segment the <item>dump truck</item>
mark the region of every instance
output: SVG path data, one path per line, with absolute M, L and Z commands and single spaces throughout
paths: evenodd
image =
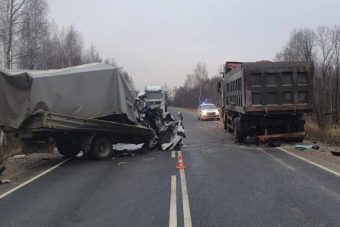
M 153 129 L 141 125 L 134 106 L 137 94 L 122 71 L 107 64 L 95 63 L 80 66 L 57 70 L 34 71 L 26 70 L 0 70 L 0 127 L 1 135 L 8 133 L 17 134 L 25 143 L 48 143 L 55 144 L 61 154 L 68 157 L 75 156 L 81 151 L 96 159 L 104 159 L 110 157 L 112 153 L 112 143 L 144 143 L 146 147 L 152 149 L 156 143 L 156 135 Z
M 259 141 L 264 143 L 271 140 L 291 139 L 297 141 L 302 141 L 305 135 L 304 128 L 304 117 L 306 113 L 314 110 L 313 80 L 314 73 L 313 66 L 313 62 L 300 61 L 292 62 L 278 62 L 262 61 L 245 63 L 239 62 L 227 62 L 224 66 L 223 78 L 218 84 L 218 91 L 222 96 L 222 112 L 225 131 L 232 133 L 237 141 L 242 142 L 250 138 L 255 138 Z

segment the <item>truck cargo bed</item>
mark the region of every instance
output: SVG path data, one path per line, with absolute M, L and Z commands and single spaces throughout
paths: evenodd
M 134 137 L 151 138 L 155 135 L 152 129 L 137 125 L 131 125 L 94 119 L 86 120 L 62 115 L 49 112 L 39 112 L 24 122 L 21 129 L 24 134 L 30 133 L 47 132 L 81 132 L 85 133 L 89 132 L 106 133 L 110 133 Z
M 226 109 L 243 113 L 257 112 L 300 111 L 310 111 L 314 109 L 313 88 L 313 64 L 310 62 L 257 62 L 255 63 L 243 63 L 240 67 L 233 70 L 226 74 L 225 81 Z

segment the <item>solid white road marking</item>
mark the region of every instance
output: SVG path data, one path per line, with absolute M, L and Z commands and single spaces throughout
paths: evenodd
M 68 161 L 72 159 L 73 158 L 69 158 L 64 160 L 58 164 L 50 168 L 34 177 L 23 183 L 6 192 L 1 195 L 0 194 L 0 199 L 1 199 L 12 193 L 21 188 L 34 181 L 44 175 L 52 171 L 62 165 Z
M 174 158 L 176 157 L 176 151 L 172 151 L 172 153 L 171 157 Z
M 184 223 L 184 227 L 192 227 L 191 213 L 190 210 L 188 194 L 187 185 L 186 180 L 185 173 L 184 169 L 180 169 L 179 172 L 180 172 L 181 186 L 182 195 L 183 211 Z M 181 154 L 181 151 L 178 151 L 178 156 L 182 155 Z
M 286 149 L 280 147 L 276 148 L 286 153 L 299 159 L 309 163 L 310 164 L 320 168 L 324 170 L 337 176 L 338 177 L 340 177 L 340 173 L 337 172 L 330 169 L 319 164 L 313 162 L 302 157 L 291 152 L 286 150 Z
M 170 205 L 169 222 L 169 227 L 177 227 L 177 210 L 176 199 L 177 201 L 176 194 L 176 175 L 172 175 L 171 178 L 171 190 Z
M 190 210 L 188 194 L 186 180 L 185 176 L 185 172 L 184 169 L 181 169 L 180 172 L 181 183 L 182 195 L 183 208 L 184 224 L 185 227 L 192 227 L 192 223 Z

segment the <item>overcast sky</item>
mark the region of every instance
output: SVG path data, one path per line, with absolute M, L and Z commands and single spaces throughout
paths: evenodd
M 109 0 L 49 0 L 50 15 L 59 26 L 73 25 L 82 33 L 86 44 L 93 42 L 103 58 L 112 58 L 132 76 L 137 89 L 141 89 L 147 85 L 161 85 L 166 83 L 170 87 L 182 85 L 187 73 L 191 73 L 197 62 L 205 62 L 209 71 L 210 76 L 215 75 L 219 66 L 228 60 L 235 61 L 245 61 L 272 60 L 274 56 L 288 40 L 289 35 L 294 28 L 308 27 L 315 28 L 320 25 L 334 26 L 336 24 L 340 25 L 340 0 L 253 0 L 244 1 L 236 0 L 208 0 L 204 1 L 196 0 L 153 0 L 123 0 L 119 1 Z

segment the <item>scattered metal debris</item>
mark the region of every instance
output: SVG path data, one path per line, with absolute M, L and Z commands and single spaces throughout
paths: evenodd
M 11 183 L 11 180 L 7 179 L 2 179 L 4 180 L 0 180 L 0 184 L 7 184 Z
M 28 155 L 22 154 L 18 154 L 20 155 L 15 155 L 9 158 L 10 159 L 22 159 L 26 157 Z
M 128 164 L 127 163 L 129 162 L 119 162 L 118 165 Z
M 293 147 L 296 149 L 301 150 L 305 150 L 312 149 L 313 145 L 299 144 L 298 144 Z
M 335 156 L 340 156 L 340 151 L 331 151 L 331 153 Z

